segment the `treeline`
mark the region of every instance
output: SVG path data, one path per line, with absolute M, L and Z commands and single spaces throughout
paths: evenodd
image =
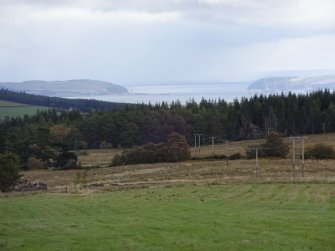
M 80 126 L 80 131 L 90 147 L 98 147 L 101 142 L 105 141 L 114 146 L 128 147 L 144 144 L 148 142 L 158 143 L 167 141 L 168 135 L 173 131 L 185 136 L 191 145 L 194 140 L 194 134 L 201 134 L 202 143 L 210 143 L 210 136 L 215 136 L 216 143 L 226 139 L 231 140 L 249 139 L 262 137 L 270 132 L 277 132 L 283 135 L 297 135 L 317 133 L 335 131 L 335 94 L 326 90 L 304 95 L 289 94 L 285 95 L 255 96 L 248 99 L 246 98 L 229 103 L 223 100 L 203 100 L 199 103 L 191 101 L 184 105 L 178 102 L 174 102 L 170 104 L 164 103 L 153 105 L 139 105 L 109 112 L 102 112 L 92 113 L 84 119 Z
M 32 105 L 43 106 L 64 110 L 75 109 L 79 110 L 83 112 L 88 112 L 94 110 L 109 110 L 122 107 L 126 104 L 120 103 L 100 101 L 92 99 L 87 100 L 83 99 L 68 99 L 56 97 L 52 97 L 40 95 L 30 94 L 23 92 L 17 92 L 11 91 L 4 89 L 0 89 L 0 100 L 2 100 L 20 103 Z
M 164 103 L 152 105 L 126 105 L 121 108 L 107 111 L 99 110 L 84 114 L 76 110 L 64 112 L 48 111 L 40 112 L 34 116 L 30 117 L 7 119 L 0 124 L 1 135 L 0 136 L 0 153 L 2 148 L 16 153 L 20 156 L 33 156 L 46 162 L 53 154 L 57 156 L 66 151 L 86 148 L 129 147 L 143 145 L 150 142 L 157 144 L 161 142 L 167 142 L 172 131 L 184 135 L 190 145 L 194 145 L 194 134 L 202 134 L 202 143 L 210 143 L 209 136 L 216 136 L 216 142 L 226 139 L 231 140 L 248 139 L 262 137 L 270 131 L 275 131 L 283 135 L 297 135 L 335 131 L 335 94 L 328 90 L 324 90 L 305 95 L 289 94 L 263 96 L 263 95 L 246 98 L 229 103 L 223 100 L 203 100 L 199 103 L 191 101 L 184 105 L 179 102 L 174 102 L 170 104 Z

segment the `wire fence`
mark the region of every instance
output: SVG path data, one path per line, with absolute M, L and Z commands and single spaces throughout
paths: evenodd
M 296 182 L 329 183 L 335 183 L 335 172 L 334 161 L 328 160 L 309 160 L 305 162 L 304 171 L 304 175 L 302 172 L 302 165 L 301 161 L 297 161 L 294 174 L 292 167 L 292 160 L 288 158 L 259 158 L 257 164 L 255 159 L 247 159 L 243 159 L 224 161 L 226 160 L 215 160 L 199 161 L 199 160 L 177 163 L 161 163 L 150 165 L 133 166 L 128 170 L 120 168 L 118 172 L 106 176 L 94 177 L 89 173 L 86 180 L 80 184 L 70 183 L 63 185 L 54 185 L 48 186 L 48 191 L 58 193 L 89 193 L 95 191 L 112 191 L 128 189 L 133 189 L 153 187 L 166 187 L 184 185 L 212 184 L 249 183 L 279 183 Z
M 53 178 L 51 173 L 44 173 L 43 177 L 49 180 L 40 180 L 48 184 L 47 192 L 64 193 L 85 193 L 93 191 L 116 190 L 162 186 L 172 186 L 188 184 L 219 184 L 233 182 L 239 183 L 252 182 L 318 182 L 335 183 L 335 160 L 329 160 L 303 159 L 305 146 L 310 146 L 322 141 L 329 142 L 335 141 L 335 134 L 318 141 L 318 137 L 305 139 L 299 138 L 284 139 L 289 145 L 289 152 L 285 157 L 277 158 L 263 157 L 258 151 L 275 149 L 262 147 L 266 140 L 260 140 L 248 141 L 249 146 L 245 142 L 229 142 L 225 141 L 218 143 L 213 140 L 210 145 L 195 145 L 191 147 L 192 160 L 178 163 L 164 163 L 146 164 L 84 170 L 56 171 Z M 109 151 L 104 155 L 99 155 L 96 161 L 104 161 L 105 156 L 109 156 Z M 247 157 L 247 151 L 251 150 L 251 156 Z M 57 174 L 59 178 L 54 178 Z
M 245 174 L 252 175 L 255 177 L 265 177 L 292 178 L 309 179 L 314 178 L 333 181 L 335 177 L 335 165 L 334 160 L 327 160 L 305 159 L 305 144 L 307 137 L 301 136 L 303 137 L 290 137 L 291 143 L 289 146 L 289 150 L 287 155 L 278 158 L 272 157 L 262 157 L 259 153 L 265 150 L 278 150 L 275 148 L 268 148 L 262 147 L 260 143 L 265 141 L 263 140 L 255 141 L 253 146 L 230 146 L 228 141 L 222 144 L 215 145 L 213 141 L 212 146 L 194 146 L 191 150 L 192 158 L 195 160 L 208 159 L 225 161 L 227 166 L 233 165 L 234 161 L 239 165 L 234 167 L 233 172 L 240 168 L 243 168 Z

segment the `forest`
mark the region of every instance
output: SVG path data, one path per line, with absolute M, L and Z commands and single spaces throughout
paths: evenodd
M 228 102 L 221 100 L 203 100 L 199 103 L 191 100 L 184 105 L 179 102 L 152 104 L 124 105 L 116 109 L 108 110 L 98 110 L 94 109 L 84 114 L 79 108 L 66 111 L 51 110 L 38 112 L 35 116 L 27 116 L 3 120 L 0 126 L 0 152 L 13 152 L 21 157 L 21 168 L 28 169 L 28 161 L 30 157 L 43 161 L 45 166 L 55 165 L 55 163 L 65 163 L 62 158 L 76 158 L 68 151 L 90 148 L 107 148 L 114 147 L 127 148 L 153 143 L 167 142 L 169 135 L 174 132 L 184 135 L 190 145 L 194 145 L 194 134 L 202 134 L 202 144 L 210 144 L 209 136 L 215 136 L 217 141 L 251 139 L 263 137 L 269 132 L 276 132 L 284 136 L 309 134 L 335 131 L 335 94 L 328 90 L 323 90 L 304 95 L 293 93 L 267 96 L 261 95 Z
M 120 103 L 100 101 L 92 99 L 69 99 L 57 97 L 53 97 L 40 95 L 31 94 L 23 92 L 16 92 L 4 89 L 0 89 L 0 100 L 8 101 L 26 104 L 33 105 L 50 107 L 56 109 L 76 109 L 82 112 L 88 112 L 92 110 L 108 110 L 122 107 L 126 104 Z

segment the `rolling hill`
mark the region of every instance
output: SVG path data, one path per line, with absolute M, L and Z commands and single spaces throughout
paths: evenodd
M 276 77 L 272 77 L 264 78 L 260 79 L 249 85 L 248 90 L 255 90 L 275 92 L 300 90 L 309 91 L 319 90 L 326 89 L 335 89 L 335 75 L 323 75 L 321 76 L 315 76 L 311 77 L 305 76 L 298 76 Z
M 46 81 L 36 80 L 20 82 L 0 82 L 0 88 L 6 89 L 14 91 L 21 91 L 32 94 L 51 96 L 60 97 L 70 97 L 91 96 L 98 95 L 121 94 L 128 93 L 128 91 L 125 87 L 115 84 L 109 82 L 103 81 L 84 79 L 75 79 L 77 80 L 57 81 Z

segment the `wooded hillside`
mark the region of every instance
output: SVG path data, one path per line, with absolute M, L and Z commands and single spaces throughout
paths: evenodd
M 30 94 L 23 92 L 17 92 L 11 91 L 4 89 L 0 89 L 0 100 L 1 100 L 39 106 L 44 106 L 57 109 L 74 109 L 79 110 L 83 112 L 88 112 L 92 110 L 108 110 L 122 107 L 126 104 L 119 103 L 100 101 L 92 99 L 87 100 L 85 99 L 69 99 L 56 97 L 52 97 L 40 95 Z
M 33 156 L 47 160 L 52 153 L 67 150 L 84 148 L 131 147 L 135 145 L 141 145 L 151 142 L 155 143 L 166 142 L 171 132 L 176 132 L 185 136 L 189 144 L 194 144 L 194 133 L 202 134 L 202 144 L 210 143 L 209 136 L 216 136 L 216 142 L 226 139 L 233 140 L 257 138 L 266 135 L 268 131 L 275 131 L 284 135 L 296 135 L 335 131 L 335 94 L 326 90 L 304 95 L 293 94 L 285 95 L 255 96 L 249 99 L 245 98 L 229 103 L 223 100 L 214 101 L 203 100 L 199 103 L 191 101 L 184 105 L 178 102 L 170 104 L 164 103 L 153 105 L 126 105 L 118 109 L 105 111 L 101 110 L 83 114 L 76 110 L 58 113 L 54 110 L 40 112 L 35 116 L 3 120 L 0 126 L 0 149 L 4 149 L 26 157 Z

